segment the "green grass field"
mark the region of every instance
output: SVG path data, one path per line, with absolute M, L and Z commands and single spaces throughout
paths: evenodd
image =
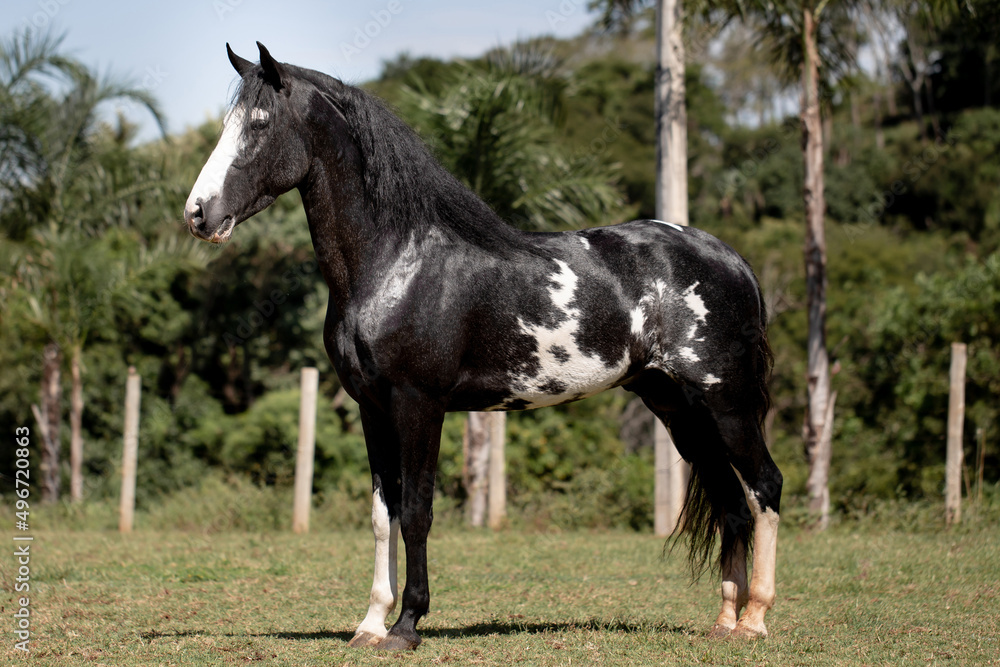
M 369 532 L 298 535 L 226 533 L 138 532 L 124 538 L 113 532 L 37 532 L 32 548 L 31 599 L 33 631 L 29 657 L 13 649 L 15 560 L 8 546 L 0 557 L 3 586 L 3 664 L 182 665 L 194 664 L 329 665 L 432 664 L 475 665 L 871 665 L 1000 664 L 1000 543 L 994 527 L 951 533 L 851 532 L 843 526 L 820 536 L 786 529 L 779 544 L 778 598 L 769 618 L 770 638 L 754 642 L 712 641 L 706 635 L 718 610 L 718 585 L 707 576 L 692 586 L 681 552 L 662 556 L 663 540 L 631 532 L 549 534 L 468 532 L 455 528 L 434 529 L 430 542 L 431 612 L 421 625 L 424 643 L 415 653 L 385 654 L 348 648 L 346 644 L 366 610 L 373 557 Z

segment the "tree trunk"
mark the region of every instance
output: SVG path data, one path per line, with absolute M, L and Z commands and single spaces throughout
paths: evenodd
M 41 391 L 41 408 L 39 416 L 43 431 L 42 435 L 43 443 L 40 469 L 41 477 L 42 499 L 46 502 L 56 502 L 59 497 L 59 481 L 61 402 L 62 395 L 61 378 L 62 353 L 59 345 L 51 341 L 43 348 L 43 361 Z
M 683 16 L 681 0 L 659 0 L 657 40 L 658 63 L 655 96 L 655 111 L 658 142 L 656 184 L 656 202 L 657 216 L 665 221 L 683 225 L 688 225 L 687 148 L 685 86 L 685 54 L 682 36 Z
M 463 482 L 467 495 L 466 520 L 469 525 L 475 527 L 482 527 L 485 522 L 487 503 L 489 461 L 489 413 L 481 412 L 469 412 L 463 439 L 464 464 L 463 473 Z
M 71 447 L 70 453 L 71 473 L 71 501 L 76 502 L 82 501 L 83 495 L 83 481 L 82 470 L 83 454 L 82 415 L 84 407 L 81 373 L 81 359 L 82 349 L 80 345 L 75 345 L 72 352 L 71 365 L 71 372 L 72 384 L 70 409 Z
M 876 147 L 880 150 L 885 149 L 885 142 L 883 126 L 883 118 L 881 101 L 882 97 L 882 93 L 877 91 L 873 96 L 874 108 L 874 116 Z
M 826 294 L 827 282 L 824 219 L 825 210 L 822 123 L 818 87 L 819 58 L 816 39 L 817 35 L 816 17 L 809 3 L 803 3 L 803 44 L 805 57 L 802 74 L 802 143 L 804 158 L 804 196 L 806 227 L 804 250 L 807 290 L 808 328 L 808 405 L 805 446 L 810 469 L 807 485 L 810 511 L 818 529 L 825 527 L 829 510 L 828 493 L 829 454 L 823 451 L 824 428 L 833 415 L 830 390 L 830 368 L 825 336 Z
M 687 143 L 685 93 L 685 54 L 683 40 L 683 13 L 681 0 L 660 0 L 657 13 L 657 47 L 658 61 L 655 96 L 655 114 L 657 127 L 656 218 L 681 225 L 688 225 Z M 681 459 L 668 432 L 658 418 L 655 423 L 654 531 L 659 535 L 666 535 L 673 531 L 677 523 L 685 495 L 689 468 Z

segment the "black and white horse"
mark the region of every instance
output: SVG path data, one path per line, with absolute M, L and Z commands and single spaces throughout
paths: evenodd
M 429 607 L 426 549 L 443 417 L 446 411 L 515 410 L 557 405 L 619 386 L 636 393 L 671 430 L 679 452 L 693 467 L 683 527 L 690 533 L 692 564 L 705 566 L 719 534 L 723 605 L 712 635 L 765 636 L 764 616 L 774 601 L 774 577 L 781 475 L 766 449 L 760 425 L 770 403 L 766 383 L 771 363 L 764 304 L 754 272 L 734 250 L 704 231 L 650 220 L 564 233 L 523 233 L 511 227 L 436 162 L 418 136 L 371 95 L 325 74 L 277 62 L 259 42 L 260 63 L 254 64 L 227 50 L 241 81 L 218 144 L 198 178 L 185 207 L 184 218 L 193 236 L 216 243 L 228 241 L 236 226 L 294 187 L 301 193 L 319 266 L 331 291 L 323 340 L 342 384 L 360 406 L 372 475 L 375 570 L 368 611 L 350 645 L 413 649 L 421 642 L 415 627 Z M 406 581 L 399 618 L 387 633 L 385 620 L 397 603 L 396 548 L 400 527 L 406 548 Z M 746 577 L 751 535 L 754 560 L 752 581 Z

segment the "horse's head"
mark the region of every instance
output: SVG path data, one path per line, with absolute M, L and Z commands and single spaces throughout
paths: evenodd
M 259 43 L 260 65 L 239 57 L 227 46 L 229 60 L 242 78 L 234 102 L 225 118 L 223 130 L 217 146 L 202 169 L 185 205 L 184 217 L 190 231 L 195 237 L 216 243 L 227 241 L 236 225 L 267 207 L 280 195 L 298 185 L 309 171 L 311 147 L 308 143 L 308 134 L 298 126 L 306 120 L 296 109 L 307 108 L 312 86 L 292 75 L 288 66 L 273 59 L 264 46 Z

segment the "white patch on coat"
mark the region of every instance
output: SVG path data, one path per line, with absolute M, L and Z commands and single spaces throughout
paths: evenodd
M 199 204 L 220 196 L 227 172 L 239 153 L 245 113 L 240 108 L 233 108 L 226 114 L 223 124 L 223 130 L 218 143 L 202 169 L 190 193 L 185 206 L 186 213 L 192 217 Z M 251 113 L 251 118 L 267 113 L 259 109 L 254 109 Z
M 630 330 L 633 335 L 642 335 L 645 323 L 645 316 L 641 304 L 630 311 L 631 322 L 631 326 Z
M 555 260 L 559 270 L 548 279 L 554 284 L 549 293 L 550 302 L 566 317 L 552 329 L 541 325 L 531 325 L 518 318 L 522 331 L 536 340 L 539 369 L 535 376 L 522 376 L 514 378 L 513 396 L 504 401 L 525 400 L 530 408 L 561 404 L 578 396 L 590 396 L 613 386 L 622 376 L 628 365 L 628 350 L 624 351 L 621 359 L 610 367 L 598 356 L 587 355 L 580 350 L 575 338 L 579 329 L 581 313 L 578 308 L 571 307 L 579 278 L 564 261 Z M 563 391 L 555 394 L 542 388 L 553 382 L 563 385 Z M 553 354 L 552 349 L 559 351 L 559 355 Z
M 584 247 L 585 249 L 589 249 L 590 248 L 590 244 L 588 239 L 582 236 L 577 236 L 578 239 Z
M 706 322 L 706 317 L 709 312 L 702 298 L 694 291 L 700 283 L 697 281 L 683 291 L 681 295 L 685 303 L 695 316 L 697 321 L 703 324 Z
M 702 381 L 702 384 L 707 385 L 713 385 L 718 384 L 722 382 L 722 380 L 710 373 L 705 375 Z
M 397 551 L 399 528 L 399 519 L 390 521 L 388 509 L 381 494 L 376 490 L 373 494 L 372 515 L 372 524 L 375 541 L 375 557 L 373 583 L 370 595 L 370 605 L 366 616 L 356 631 L 356 635 L 365 632 L 378 637 L 385 637 L 387 633 L 385 621 L 394 608 L 398 598 L 397 575 Z
M 678 351 L 679 356 L 684 359 L 690 362 L 696 362 L 700 361 L 700 358 L 692 348 L 688 347 L 681 347 Z
M 658 220 L 651 220 L 651 221 L 671 227 L 679 231 L 683 231 L 683 227 L 675 223 Z
M 687 330 L 687 341 L 702 342 L 704 338 L 696 338 L 699 325 L 706 324 L 706 317 L 709 312 L 704 303 L 703 299 L 694 291 L 700 283 L 696 281 L 681 293 L 681 297 L 687 307 L 695 316 L 695 320 Z M 692 347 L 682 347 L 679 351 L 681 357 L 693 362 L 701 360 Z
M 668 289 L 666 284 L 660 279 L 655 279 L 651 285 L 652 289 L 640 299 L 637 306 L 630 311 L 631 325 L 630 332 L 640 337 L 644 333 L 646 322 L 650 319 L 656 320 L 658 315 L 664 311 L 664 302 Z

